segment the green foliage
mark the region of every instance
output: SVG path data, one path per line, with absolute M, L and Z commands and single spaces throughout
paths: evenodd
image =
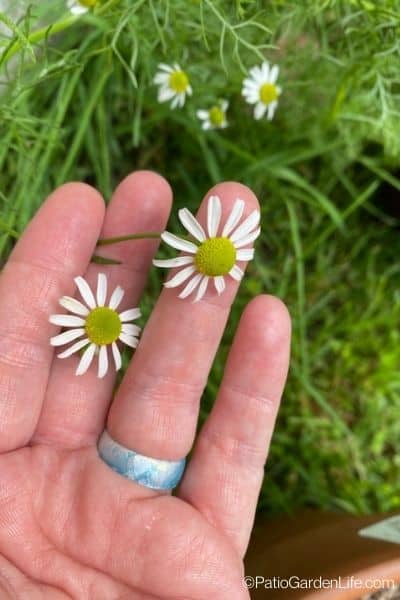
M 97 10 L 78 19 L 68 14 L 62 0 L 31 3 L 22 14 L 1 13 L 0 178 L 0 250 L 3 261 L 22 230 L 50 189 L 68 179 L 82 179 L 97 186 L 108 200 L 116 183 L 134 168 L 155 168 L 170 180 L 176 192 L 176 205 L 194 208 L 212 183 L 225 179 L 238 179 L 254 188 L 261 200 L 264 228 L 257 255 L 242 286 L 204 398 L 201 415 L 205 416 L 215 395 L 225 360 L 242 307 L 255 294 L 265 291 L 279 295 L 288 305 L 294 320 L 293 361 L 259 507 L 275 512 L 306 504 L 362 512 L 400 507 L 399 415 L 400 355 L 398 326 L 400 313 L 397 221 L 385 214 L 382 203 L 390 185 L 400 191 L 396 172 L 400 163 L 399 74 L 400 6 L 398 0 L 235 0 L 107 0 Z M 265 59 L 280 65 L 283 92 L 274 121 L 255 122 L 239 91 L 247 69 Z M 179 62 L 189 75 L 195 92 L 183 109 L 174 111 L 158 101 L 152 79 L 159 62 Z M 195 109 L 207 107 L 222 97 L 230 100 L 229 128 L 221 132 L 202 132 Z M 143 306 L 148 313 L 160 288 L 160 273 L 152 272 Z

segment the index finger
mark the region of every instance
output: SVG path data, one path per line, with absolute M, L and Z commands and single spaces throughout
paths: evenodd
M 72 293 L 74 286 L 73 277 L 85 271 L 97 242 L 103 220 L 105 207 L 103 200 L 98 192 L 86 184 L 70 183 L 57 189 L 42 206 L 17 244 L 0 277 L 0 336 L 2 343 L 0 358 L 0 452 L 9 451 L 27 443 L 31 437 L 39 417 L 54 352 L 49 340 L 53 326 L 48 322 L 49 314 L 53 311 L 59 296 Z

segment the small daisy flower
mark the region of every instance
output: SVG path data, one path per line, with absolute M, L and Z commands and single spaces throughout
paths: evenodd
M 158 67 L 158 71 L 153 80 L 155 84 L 159 86 L 158 97 L 158 101 L 161 103 L 171 100 L 171 108 L 183 107 L 186 99 L 186 95 L 192 95 L 192 88 L 188 76 L 177 63 L 172 66 L 166 64 L 160 63 Z
M 183 267 L 169 280 L 164 284 L 168 289 L 186 283 L 178 298 L 185 298 L 197 290 L 194 302 L 200 301 L 212 279 L 216 290 L 219 295 L 225 290 L 225 276 L 229 276 L 239 282 L 243 276 L 243 272 L 236 262 L 253 260 L 255 249 L 247 247 L 260 235 L 260 212 L 256 209 L 239 225 L 244 210 L 245 204 L 243 200 L 237 199 L 228 218 L 220 231 L 222 209 L 220 198 L 216 196 L 210 196 L 208 200 L 207 213 L 207 232 L 187 208 L 179 210 L 179 218 L 183 226 L 199 244 L 178 237 L 166 231 L 161 236 L 164 242 L 176 249 L 183 251 L 184 255 L 172 259 L 162 260 L 152 260 L 155 266 L 168 268 Z
M 254 118 L 258 120 L 262 118 L 267 111 L 267 119 L 272 121 L 278 104 L 278 100 L 282 90 L 276 83 L 279 73 L 279 67 L 276 65 L 270 66 L 268 62 L 264 62 L 260 67 L 256 66 L 249 70 L 250 77 L 244 79 L 242 93 L 247 103 L 251 104 L 255 104 L 254 113 Z
M 67 6 L 70 11 L 74 15 L 79 15 L 83 14 L 87 12 L 97 4 L 100 0 L 67 0 Z
M 139 327 L 129 322 L 141 317 L 140 309 L 136 308 L 126 310 L 119 314 L 117 310 L 125 291 L 118 285 L 111 295 L 108 305 L 106 307 L 107 287 L 107 278 L 105 274 L 98 274 L 96 299 L 85 279 L 77 276 L 74 280 L 85 304 L 69 296 L 62 297 L 58 302 L 62 307 L 70 311 L 73 315 L 51 315 L 49 321 L 53 324 L 69 329 L 50 339 L 51 345 L 57 347 L 72 342 L 76 342 L 57 356 L 61 359 L 66 358 L 79 351 L 84 349 L 75 375 L 83 375 L 88 369 L 92 362 L 94 356 L 98 354 L 98 377 L 103 378 L 108 370 L 108 355 L 107 348 L 110 344 L 116 370 L 120 370 L 122 362 L 120 351 L 117 344 L 118 340 L 131 347 L 136 348 L 140 331 Z
M 208 110 L 198 110 L 196 114 L 198 118 L 202 121 L 202 129 L 207 130 L 225 128 L 228 126 L 226 115 L 227 110 L 229 106 L 229 102 L 225 100 L 220 100 L 219 103 L 213 106 Z

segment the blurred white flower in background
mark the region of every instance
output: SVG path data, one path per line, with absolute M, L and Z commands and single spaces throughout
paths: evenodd
M 279 67 L 276 65 L 270 66 L 268 62 L 264 62 L 261 66 L 256 66 L 250 69 L 248 77 L 243 81 L 242 93 L 247 103 L 255 105 L 254 112 L 254 118 L 258 120 L 262 118 L 267 112 L 267 119 L 272 121 L 278 104 L 278 100 L 282 90 L 280 86 L 276 84 L 279 73 Z
M 221 99 L 218 103 L 214 105 L 209 109 L 201 109 L 196 112 L 197 116 L 202 122 L 202 129 L 205 130 L 226 128 L 228 125 L 226 114 L 227 110 L 229 106 L 229 101 Z
M 192 88 L 187 73 L 176 63 L 172 66 L 162 63 L 158 64 L 158 71 L 153 80 L 155 84 L 159 86 L 158 95 L 158 101 L 161 103 L 171 100 L 171 108 L 183 107 L 187 95 L 192 95 Z

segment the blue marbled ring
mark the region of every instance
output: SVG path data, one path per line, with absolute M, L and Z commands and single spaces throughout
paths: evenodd
M 98 442 L 98 451 L 101 458 L 108 466 L 121 475 L 146 487 L 158 490 L 170 490 L 177 486 L 182 476 L 185 466 L 185 458 L 178 461 L 173 461 L 157 459 L 145 456 L 123 446 L 111 438 L 105 429 Z

